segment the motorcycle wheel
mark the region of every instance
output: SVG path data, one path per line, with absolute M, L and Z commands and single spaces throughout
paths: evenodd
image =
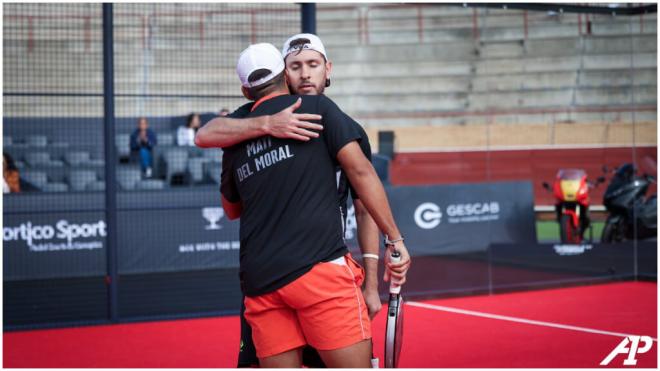
M 601 240 L 600 242 L 610 244 L 608 243 L 613 243 L 613 239 L 615 226 L 613 223 L 609 223 L 607 221 L 602 231 Z
M 621 242 L 623 239 L 622 233 L 623 234 L 621 222 L 612 222 L 608 219 L 606 222 L 602 232 L 601 239 L 601 243 L 608 243 Z
M 581 243 L 581 237 L 579 227 L 577 229 L 573 224 L 571 215 L 562 215 L 560 219 L 560 236 L 562 243 Z

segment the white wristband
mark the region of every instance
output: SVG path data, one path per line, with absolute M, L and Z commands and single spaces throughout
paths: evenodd
M 375 254 L 366 253 L 361 255 L 363 256 L 361 257 L 366 258 L 370 258 L 378 260 L 379 259 L 379 255 Z

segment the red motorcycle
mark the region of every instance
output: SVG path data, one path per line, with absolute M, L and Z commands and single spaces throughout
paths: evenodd
M 605 182 L 604 178 L 600 177 L 595 184 L 588 181 L 586 172 L 581 169 L 560 169 L 557 175 L 551 190 L 549 183 L 544 182 L 543 187 L 554 194 L 556 201 L 556 210 L 557 220 L 560 225 L 560 235 L 562 243 L 580 244 L 583 240 L 585 231 L 590 228 L 590 220 L 588 212 L 589 208 L 589 189 L 595 187 L 600 183 Z

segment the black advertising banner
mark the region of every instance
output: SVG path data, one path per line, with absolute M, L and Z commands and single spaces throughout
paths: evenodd
M 536 243 L 532 188 L 528 182 L 429 186 L 425 187 L 388 187 L 388 196 L 398 224 L 406 238 L 407 245 L 411 253 L 419 255 L 484 251 L 490 243 Z M 119 212 L 119 273 L 142 273 L 237 267 L 239 263 L 239 221 L 228 221 L 222 208 L 217 206 L 161 210 L 123 210 Z M 352 252 L 358 250 L 357 239 L 357 227 L 353 205 L 349 204 L 345 234 L 347 244 Z
M 162 272 L 238 267 L 239 262 L 239 221 L 228 221 L 221 206 L 208 206 L 204 207 L 160 210 L 119 210 L 119 238 L 119 274 L 133 273 Z
M 536 236 L 533 192 L 531 183 L 523 181 L 449 185 L 392 187 L 388 189 L 388 197 L 398 226 L 406 240 L 406 245 L 412 255 L 453 254 L 480 251 L 485 251 L 491 243 L 536 243 Z
M 106 274 L 106 258 L 105 239 L 107 231 L 103 212 L 65 212 L 63 213 L 22 214 L 4 215 L 3 236 L 3 259 L 4 281 L 63 277 L 102 276 Z
M 490 254 L 492 284 L 494 288 L 511 288 L 521 286 L 531 286 L 546 283 L 557 283 L 601 279 L 624 278 L 631 278 L 637 275 L 648 277 L 657 277 L 657 245 L 655 241 L 627 241 L 622 243 L 612 244 L 595 244 L 587 243 L 578 245 L 566 244 L 493 244 L 490 248 Z
M 397 222 L 413 255 L 451 254 L 484 251 L 490 243 L 536 243 L 532 188 L 530 182 L 506 182 L 504 183 L 392 187 L 387 188 L 390 204 Z M 119 272 L 123 274 L 184 271 L 225 268 L 236 268 L 239 264 L 239 221 L 228 221 L 217 201 L 217 189 L 200 192 L 170 192 L 120 195 L 118 215 L 118 246 Z M 66 209 L 59 212 L 25 209 L 16 201 L 14 206 L 4 212 L 4 267 L 6 280 L 36 279 L 62 277 L 101 276 L 106 274 L 105 225 L 103 212 Z M 357 250 L 357 228 L 354 209 L 350 204 L 345 232 L 346 242 L 352 252 Z M 66 201 L 68 195 L 59 195 L 65 205 L 77 205 Z M 36 203 L 31 202 L 24 205 L 37 207 Z

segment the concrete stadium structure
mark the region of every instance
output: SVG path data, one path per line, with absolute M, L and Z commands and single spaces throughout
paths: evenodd
M 550 119 L 559 122 L 630 121 L 630 110 L 612 113 L 579 111 L 579 107 L 622 107 L 656 105 L 656 16 L 633 17 L 595 16 L 471 8 L 436 5 L 340 5 L 318 4 L 318 30 L 335 65 L 332 87 L 327 93 L 349 113 L 363 118 L 365 126 L 412 126 L 429 124 L 502 122 L 545 123 Z M 299 30 L 298 6 L 285 4 L 254 7 L 237 4 L 141 4 L 118 4 L 115 8 L 115 88 L 117 94 L 208 95 L 221 97 L 168 100 L 118 96 L 118 116 L 171 116 L 193 111 L 215 111 L 220 103 L 232 108 L 243 102 L 234 72 L 236 56 L 249 42 L 271 42 L 278 46 L 287 36 Z M 86 8 L 36 4 L 29 7 L 5 6 L 4 31 L 5 92 L 102 93 L 100 7 Z M 70 105 L 51 98 L 38 108 L 9 97 L 5 105 L 8 116 L 99 116 L 101 107 L 100 100 L 92 98 L 72 112 Z M 656 121 L 655 109 L 638 111 L 636 121 Z M 513 110 L 515 112 L 470 118 L 471 112 Z M 529 109 L 565 109 L 558 113 L 524 113 Z M 407 117 L 407 113 L 426 113 L 425 117 Z
M 395 131 L 397 152 L 444 151 L 480 151 L 492 149 L 657 146 L 657 14 L 630 17 L 470 8 L 435 4 L 318 4 L 316 26 L 334 64 L 332 86 L 326 93 L 365 127 L 376 150 L 378 130 Z M 296 4 L 115 4 L 114 13 L 116 115 L 123 120 L 117 134 L 126 136 L 138 115 L 158 119 L 159 134 L 170 136 L 187 112 L 217 112 L 222 107 L 233 109 L 244 103 L 234 71 L 237 54 L 251 42 L 270 42 L 279 47 L 285 38 L 300 31 L 300 8 Z M 70 5 L 51 4 L 3 5 L 4 119 L 38 119 L 60 123 L 77 117 L 75 136 L 99 138 L 103 108 L 101 9 L 98 4 Z M 24 130 L 5 125 L 3 136 L 16 143 L 25 142 Z M 88 129 L 80 125 L 80 118 L 94 119 Z M 67 133 L 66 123 L 57 129 Z

